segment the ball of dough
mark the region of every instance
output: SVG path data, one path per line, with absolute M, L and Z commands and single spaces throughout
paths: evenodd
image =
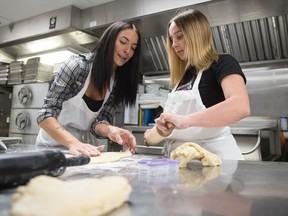
M 121 206 L 124 202 L 128 201 L 132 189 L 127 179 L 121 176 L 114 176 L 104 177 L 99 179 L 95 178 L 89 178 L 77 180 L 65 181 L 60 180 L 54 177 L 46 176 L 42 175 L 34 178 L 25 186 L 19 186 L 12 198 L 12 207 L 10 212 L 12 216 L 71 216 L 93 216 L 106 214 L 112 210 Z

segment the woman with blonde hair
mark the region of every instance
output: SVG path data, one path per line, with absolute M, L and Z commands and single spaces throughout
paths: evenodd
M 167 122 L 174 123 L 174 128 L 171 134 L 167 139 L 164 146 L 164 153 L 168 156 L 172 150 L 185 142 L 194 142 L 217 155 L 222 159 L 228 159 L 243 160 L 243 157 L 230 130 L 229 125 L 241 119 L 250 115 L 250 110 L 249 99 L 246 88 L 246 78 L 238 63 L 231 55 L 218 53 L 214 48 L 211 27 L 205 15 L 199 11 L 190 9 L 186 9 L 181 12 L 171 19 L 168 25 L 167 40 L 167 47 L 171 77 L 170 82 L 173 88 L 172 92 L 169 94 L 164 111 L 159 118 L 155 120 L 157 126 L 163 133 L 167 133 Z M 145 140 L 149 132 L 147 130 L 144 137 Z

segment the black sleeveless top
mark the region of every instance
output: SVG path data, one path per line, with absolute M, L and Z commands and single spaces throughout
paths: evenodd
M 82 97 L 88 107 L 91 111 L 96 112 L 100 109 L 102 105 L 104 100 L 94 100 L 88 97 L 84 94 L 83 97 Z

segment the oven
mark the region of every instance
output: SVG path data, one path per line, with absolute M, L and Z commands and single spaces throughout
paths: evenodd
M 36 140 L 37 135 L 40 129 L 36 121 L 38 112 L 41 107 L 42 107 L 43 103 L 43 99 L 45 98 L 49 88 L 49 83 L 32 83 L 28 84 L 13 85 L 12 101 L 10 118 L 9 133 L 9 137 L 22 137 L 24 144 L 34 144 Z

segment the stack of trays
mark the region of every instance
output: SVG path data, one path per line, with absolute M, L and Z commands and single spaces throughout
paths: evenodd
M 10 70 L 10 66 L 8 65 L 3 65 L 1 66 L 0 67 L 0 85 L 6 85 L 8 82 L 8 77 Z
M 10 72 L 8 76 L 8 84 L 21 84 L 23 80 L 24 69 L 24 65 L 23 61 L 14 61 L 10 63 Z
M 55 63 L 53 69 L 53 71 L 51 76 L 51 80 L 54 80 L 55 76 L 57 75 L 64 63 Z
M 53 71 L 53 67 L 49 65 L 41 63 L 40 61 L 40 57 L 36 57 L 34 58 L 28 59 L 25 70 L 24 79 L 24 83 L 43 82 L 49 82 L 51 79 L 51 75 Z

